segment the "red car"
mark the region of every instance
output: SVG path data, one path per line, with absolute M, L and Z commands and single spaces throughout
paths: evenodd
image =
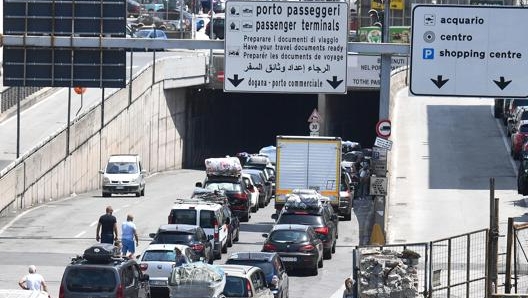
M 525 138 L 527 138 L 528 136 L 528 121 L 520 121 L 513 129 L 511 137 L 511 148 L 510 153 L 512 157 L 516 160 L 519 159 L 520 154 L 523 148 L 523 144 L 525 143 Z

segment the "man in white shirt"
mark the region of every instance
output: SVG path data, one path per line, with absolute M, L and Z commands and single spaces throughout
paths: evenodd
M 40 291 L 46 291 L 47 293 L 47 285 L 42 275 L 36 273 L 36 266 L 34 265 L 30 265 L 28 269 L 29 273 L 21 278 L 19 281 L 19 286 L 23 289 L 27 290 Z
M 131 214 L 127 214 L 127 219 L 122 225 L 122 252 L 123 256 L 128 256 L 128 257 L 132 256 L 135 252 L 135 246 L 136 242 L 139 246 L 139 242 L 135 224 L 133 222 L 133 217 Z

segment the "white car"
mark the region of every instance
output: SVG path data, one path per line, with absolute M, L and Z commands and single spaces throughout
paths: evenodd
M 259 199 L 260 193 L 252 178 L 250 174 L 244 173 L 243 172 L 242 176 L 250 192 L 250 211 L 254 213 L 258 211 L 259 207 L 258 201 Z
M 136 154 L 122 154 L 118 155 L 111 155 L 109 158 L 105 169 L 99 171 L 102 176 L 102 197 L 108 197 L 114 194 L 125 194 L 132 193 L 139 197 L 145 195 L 145 179 L 146 171 L 143 169 L 140 157 Z
M 199 256 L 187 245 L 175 244 L 151 244 L 137 257 L 140 268 L 142 272 L 149 275 L 149 284 L 152 293 L 168 293 L 168 279 L 171 274 L 173 269 L 176 265 L 175 261 L 176 259 L 176 254 L 174 250 L 176 247 L 182 251 L 183 259 L 183 263 L 191 263 L 199 260 Z
M 226 281 L 222 295 L 223 294 L 226 298 L 237 297 L 270 298 L 274 298 L 274 296 L 267 284 L 265 274 L 259 267 L 240 265 L 219 265 L 223 270 L 226 275 Z

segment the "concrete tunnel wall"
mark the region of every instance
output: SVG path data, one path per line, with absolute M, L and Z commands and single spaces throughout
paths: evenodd
M 101 128 L 101 104 L 97 105 L 79 117 L 70 127 L 70 141 L 68 154 L 66 154 L 66 129 L 44 141 L 34 149 L 21 157 L 0 173 L 0 188 L 2 192 L 0 199 L 0 216 L 75 194 L 100 189 L 101 179 L 98 170 L 103 168 L 109 155 L 116 153 L 137 153 L 141 155 L 144 167 L 149 173 L 182 168 L 186 135 L 185 131 L 186 113 L 189 98 L 186 87 L 203 85 L 206 81 L 206 57 L 200 54 L 181 57 L 159 60 L 154 67 L 148 66 L 134 77 L 132 89 L 132 101 L 129 106 L 129 88 L 119 90 L 106 99 L 104 105 L 104 124 Z M 401 80 L 394 77 L 391 81 L 391 95 L 402 87 Z
M 0 216 L 51 201 L 100 188 L 101 177 L 98 171 L 103 168 L 109 155 L 120 153 L 137 153 L 141 155 L 143 165 L 149 173 L 181 168 L 185 134 L 185 114 L 187 102 L 186 86 L 203 85 L 206 81 L 206 57 L 198 52 L 169 59 L 158 60 L 155 67 L 146 67 L 134 77 L 132 88 L 132 101 L 129 105 L 129 88 L 122 89 L 107 97 L 104 103 L 104 125 L 101 125 L 101 104 L 95 106 L 71 123 L 69 146 L 67 154 L 67 132 L 66 128 L 45 140 L 31 151 L 22 156 L 0 173 Z

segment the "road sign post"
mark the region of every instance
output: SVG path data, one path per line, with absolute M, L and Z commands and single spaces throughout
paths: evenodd
M 226 5 L 225 34 L 225 70 L 224 91 L 228 92 L 307 93 L 346 93 L 348 22 L 348 2 L 343 2 L 239 1 L 227 1 Z
M 528 58 L 527 43 L 524 37 L 527 23 L 526 10 L 522 7 L 482 6 L 416 5 L 412 12 L 413 24 L 412 28 L 410 92 L 416 95 L 491 97 L 528 97 Z

